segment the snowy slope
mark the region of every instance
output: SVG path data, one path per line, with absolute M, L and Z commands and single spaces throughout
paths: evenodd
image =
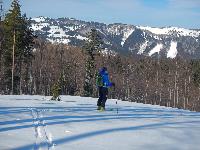
M 132 33 L 133 33 L 134 29 L 130 28 L 130 30 L 128 27 L 127 29 L 124 33 L 121 44 L 123 46 L 125 42 Z
M 174 27 L 165 27 L 161 28 L 138 26 L 131 25 L 119 23 L 110 24 L 106 24 L 92 21 L 90 22 L 83 21 L 70 18 L 59 18 L 55 19 L 46 17 L 31 18 L 31 28 L 35 31 L 37 36 L 52 43 L 63 43 L 69 45 L 82 47 L 87 39 L 87 34 L 93 27 L 97 30 L 103 41 L 102 50 L 106 50 L 113 51 L 113 53 L 120 53 L 125 54 L 130 52 L 136 54 L 153 57 L 160 56 L 160 58 L 176 58 L 177 55 L 188 59 L 200 58 L 199 48 L 200 46 L 200 29 L 189 29 Z M 171 47 L 172 42 L 177 42 L 176 48 L 177 49 L 173 48 L 173 43 Z M 156 44 L 158 46 L 155 48 Z
M 148 41 L 146 41 L 140 45 L 140 48 L 137 54 L 141 54 L 139 55 L 143 54 L 143 53 L 145 50 L 147 46 Z
M 170 48 L 167 54 L 167 58 L 175 58 L 178 52 L 177 51 L 177 42 L 172 41 L 171 44 Z
M 155 53 L 159 53 L 163 46 L 162 44 L 158 44 L 149 52 L 149 56 L 151 56 Z
M 0 149 L 25 150 L 33 149 L 46 150 L 101 150 L 184 150 L 199 150 L 200 145 L 199 141 L 200 137 L 200 113 L 170 108 L 125 102 L 119 101 L 117 105 L 115 100 L 108 100 L 107 105 L 108 111 L 102 112 L 96 111 L 96 99 L 92 98 L 86 98 L 66 96 L 62 96 L 63 101 L 59 102 L 47 100 L 51 97 L 37 96 L 0 96 Z
M 143 30 L 146 30 L 158 35 L 168 35 L 176 33 L 177 34 L 181 36 L 187 36 L 198 37 L 200 35 L 200 31 L 197 31 L 183 28 L 173 27 L 158 28 L 152 27 L 136 26 L 139 28 Z

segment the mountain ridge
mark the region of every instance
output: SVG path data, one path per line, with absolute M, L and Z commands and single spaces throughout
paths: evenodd
M 98 31 L 104 42 L 102 49 L 105 49 L 109 51 L 113 51 L 123 53 L 130 53 L 138 55 L 144 55 L 153 57 L 157 57 L 157 55 L 164 57 L 174 58 L 178 56 L 185 58 L 200 58 L 200 29 L 189 29 L 174 27 L 167 27 L 159 28 L 155 27 L 128 25 L 129 24 L 117 23 L 109 24 L 94 22 L 93 21 L 89 22 L 73 19 L 75 18 L 62 18 L 54 19 L 46 17 L 31 18 L 32 28 L 36 33 L 40 37 L 53 43 L 62 43 L 71 45 L 76 46 L 82 46 L 84 42 L 87 38 L 86 36 L 90 29 L 94 28 Z M 177 46 L 172 49 L 171 46 L 175 42 Z M 173 55 L 168 55 L 169 52 L 175 54 Z

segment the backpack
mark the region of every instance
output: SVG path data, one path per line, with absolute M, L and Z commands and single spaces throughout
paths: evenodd
M 101 74 L 99 73 L 97 73 L 96 76 L 96 84 L 98 87 L 102 87 L 103 85 L 103 78 Z

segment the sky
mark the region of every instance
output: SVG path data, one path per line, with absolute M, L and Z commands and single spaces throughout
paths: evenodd
M 108 24 L 113 23 L 120 23 L 136 25 L 156 27 L 160 27 L 173 26 L 194 29 L 200 29 L 200 0 L 20 0 L 21 7 L 22 13 L 26 13 L 27 17 L 35 17 L 42 16 L 54 18 L 68 17 L 73 18 L 79 19 L 87 21 L 95 21 L 104 23 Z M 3 0 L 4 8 L 6 10 L 10 9 L 10 5 L 12 0 Z

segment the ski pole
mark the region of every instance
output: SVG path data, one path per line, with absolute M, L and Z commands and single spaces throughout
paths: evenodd
M 118 115 L 118 99 L 116 99 L 116 107 L 117 109 L 116 110 Z M 114 90 L 114 94 L 116 94 L 115 87 L 115 83 L 113 83 Z
M 118 104 L 117 106 L 118 103 L 116 99 L 116 104 L 117 110 L 116 108 L 117 111 L 117 115 L 118 113 Z

